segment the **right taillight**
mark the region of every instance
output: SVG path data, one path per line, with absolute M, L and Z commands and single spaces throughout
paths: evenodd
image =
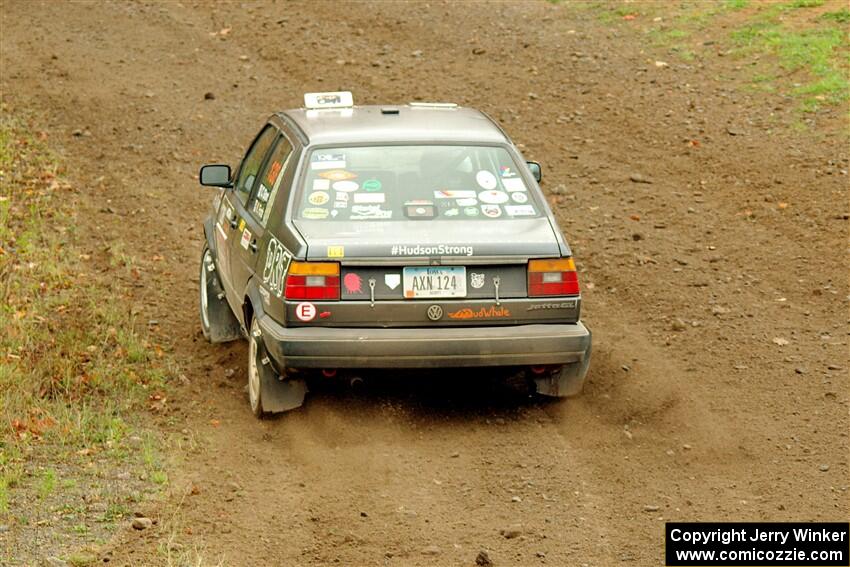
M 338 300 L 340 296 L 339 264 L 327 262 L 305 262 L 291 261 L 287 275 L 284 294 L 286 299 L 303 300 Z
M 572 258 L 561 258 L 559 259 L 531 260 L 528 264 L 528 297 L 578 295 L 580 291 L 574 262 Z

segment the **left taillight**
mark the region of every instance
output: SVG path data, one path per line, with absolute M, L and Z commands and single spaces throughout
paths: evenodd
M 580 291 L 574 262 L 572 258 L 561 258 L 559 259 L 533 260 L 529 261 L 527 270 L 528 274 L 528 297 L 579 295 Z
M 284 294 L 286 299 L 299 300 L 340 300 L 340 289 L 339 264 L 330 262 L 305 262 L 291 261 L 287 275 Z

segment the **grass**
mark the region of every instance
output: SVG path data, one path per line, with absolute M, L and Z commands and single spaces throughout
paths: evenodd
M 850 9 L 846 8 L 837 11 L 831 12 L 826 12 L 821 15 L 819 19 L 833 21 L 837 23 L 850 23 Z
M 805 111 L 816 111 L 823 103 L 838 104 L 848 99 L 850 88 L 847 77 L 846 55 L 842 63 L 841 53 L 848 48 L 846 32 L 836 27 L 825 26 L 793 31 L 777 20 L 766 19 L 743 27 L 733 33 L 732 37 L 740 48 L 751 52 L 772 54 L 777 58 L 779 67 L 788 75 L 800 75 L 798 85 L 789 90 L 792 94 L 801 98 L 801 108 Z
M 44 518 L 71 502 L 78 503 L 82 492 L 108 470 L 145 469 L 153 487 L 168 482 L 151 433 L 144 433 L 147 443 L 143 458 L 127 444 L 129 436 L 145 430 L 140 417 L 152 401 L 163 399 L 168 388 L 168 377 L 179 374 L 175 365 L 135 319 L 126 301 L 120 278 L 104 276 L 82 244 L 90 235 L 80 232 L 75 205 L 76 191 L 64 175 L 62 160 L 48 149 L 45 136 L 27 119 L 4 109 L 0 116 L 0 522 L 26 528 L 32 518 Z M 113 505 L 100 515 L 105 526 L 126 517 L 127 508 L 121 501 L 130 487 L 116 487 Z M 132 259 L 123 249 L 117 248 L 103 259 L 113 272 L 133 269 Z M 78 520 L 64 527 L 68 535 L 83 541 L 95 537 L 93 527 Z
M 850 9 L 835 1 L 836 9 L 827 12 L 832 5 L 823 0 L 793 0 L 777 1 L 724 0 L 717 2 L 695 2 L 675 3 L 650 1 L 610 3 L 580 3 L 583 10 L 592 9 L 601 21 L 612 24 L 632 26 L 644 33 L 653 47 L 668 50 L 682 61 L 689 62 L 724 51 L 740 59 L 750 58 L 750 64 L 740 66 L 741 73 L 751 73 L 751 90 L 789 95 L 797 99 L 797 109 L 806 112 L 814 112 L 824 107 L 844 104 L 850 97 L 850 56 L 850 38 L 846 25 L 850 20 Z

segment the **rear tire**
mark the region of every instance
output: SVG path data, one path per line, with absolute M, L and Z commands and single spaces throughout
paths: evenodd
M 260 353 L 260 331 L 256 318 L 253 318 L 248 336 L 249 345 L 248 352 L 248 391 L 250 407 L 254 416 L 261 419 L 267 415 L 263 407 L 262 392 L 262 382 L 263 378 L 260 368 L 262 365 L 262 360 L 258 360 Z
M 249 344 L 248 353 L 248 391 L 249 401 L 252 412 L 257 418 L 261 419 L 275 413 L 280 413 L 294 409 L 302 405 L 307 391 L 306 381 L 302 380 L 283 377 L 279 376 L 272 364 L 263 342 L 261 330 L 257 318 L 252 317 L 248 337 Z

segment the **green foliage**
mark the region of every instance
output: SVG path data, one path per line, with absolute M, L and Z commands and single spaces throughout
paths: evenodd
M 37 529 L 39 520 L 61 508 L 72 518 L 85 512 L 67 507 L 79 502 L 91 478 L 119 465 L 124 470 L 145 467 L 158 475 L 147 474 L 151 484 L 163 484 L 167 478 L 152 441 L 145 449 L 145 464 L 137 451 L 131 450 L 127 438 L 143 431 L 138 415 L 153 401 L 165 399 L 169 387 L 167 377 L 178 373 L 175 365 L 127 307 L 120 278 L 102 276 L 101 269 L 76 243 L 75 189 L 63 175 L 62 162 L 46 147 L 46 137 L 19 115 L 0 107 L 0 316 L 0 523 L 16 523 L 20 529 Z M 134 269 L 130 256 L 117 247 L 112 258 L 104 258 L 114 272 Z M 66 536 L 90 540 L 92 527 L 79 523 L 64 526 Z M 117 502 L 108 508 L 101 521 L 111 523 L 127 515 L 127 509 Z M 96 468 L 91 468 L 91 455 L 98 455 Z
M 820 19 L 825 20 L 830 20 L 839 23 L 850 23 L 850 9 L 846 8 L 833 12 L 829 12 L 823 13 L 820 17 Z

